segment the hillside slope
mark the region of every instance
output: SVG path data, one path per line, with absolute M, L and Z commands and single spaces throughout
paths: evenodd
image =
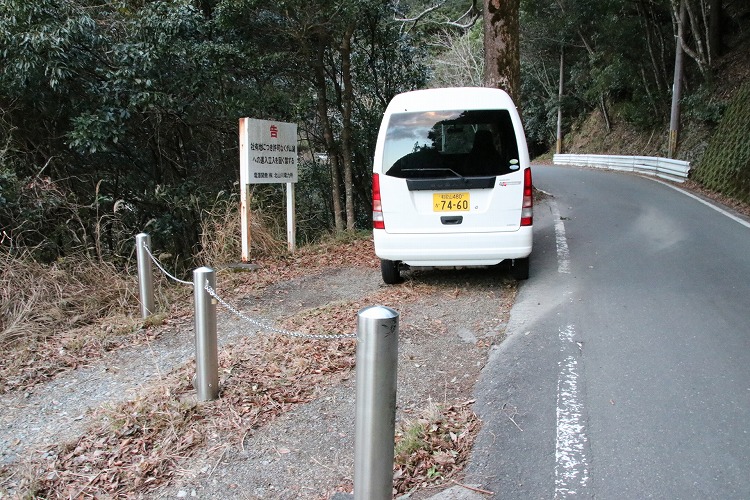
M 750 66 L 746 63 L 750 57 L 750 33 L 739 40 L 735 40 L 732 48 L 716 64 L 716 74 L 710 92 L 703 89 L 689 94 L 683 99 L 680 137 L 677 158 L 691 162 L 691 178 L 705 188 L 718 192 L 744 203 L 750 203 Z M 566 153 L 636 155 L 667 157 L 668 124 L 649 130 L 640 129 L 626 122 L 618 116 L 615 103 L 608 127 L 599 108 L 573 127 L 564 140 Z

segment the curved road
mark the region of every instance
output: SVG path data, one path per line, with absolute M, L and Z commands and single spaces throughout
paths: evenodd
M 535 241 L 530 280 L 521 286 L 508 329 L 509 338 L 494 351 L 477 387 L 477 408 L 485 423 L 476 444 L 465 482 L 496 492 L 494 498 L 703 499 L 750 498 L 750 223 L 730 217 L 663 183 L 631 175 L 566 167 L 536 166 L 533 171 L 535 185 L 552 196 L 535 207 Z

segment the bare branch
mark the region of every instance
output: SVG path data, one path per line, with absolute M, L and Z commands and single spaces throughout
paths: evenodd
M 688 19 L 687 19 L 689 26 L 684 27 L 689 28 L 697 47 L 693 49 L 688 45 L 684 35 L 678 39 L 683 51 L 697 63 L 699 71 L 705 75 L 709 63 L 708 63 L 693 10 L 691 8 L 691 4 L 686 0 L 682 0 L 685 4 Z M 673 20 L 678 26 L 680 22 L 680 13 L 679 15 L 680 4 L 680 0 L 672 0 Z
M 421 13 L 414 17 L 408 18 L 398 18 L 394 17 L 394 20 L 398 22 L 409 23 L 414 23 L 414 26 L 420 20 L 428 14 L 438 9 L 444 5 L 446 0 L 443 0 L 442 2 L 432 7 L 428 8 Z
M 439 23 L 445 25 L 463 29 L 468 29 L 472 27 L 481 16 L 481 10 L 477 8 L 477 0 L 471 0 L 471 4 L 465 13 L 463 14 L 455 20 L 449 20 Z M 421 20 L 433 12 L 438 10 L 445 5 L 447 0 L 443 0 L 437 4 L 426 9 L 417 15 L 412 17 L 394 17 L 395 21 L 403 23 L 413 23 L 409 30 L 413 29 L 417 24 Z M 468 18 L 468 20 L 463 22 L 461 21 Z
M 447 22 L 448 25 L 464 29 L 468 29 L 472 27 L 480 17 L 482 13 L 480 9 L 477 9 L 476 0 L 472 0 L 471 5 L 467 11 L 456 20 Z M 468 22 L 464 23 L 460 23 L 464 18 L 469 18 Z

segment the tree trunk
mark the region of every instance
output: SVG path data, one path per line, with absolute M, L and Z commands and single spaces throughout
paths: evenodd
M 639 18 L 642 27 L 652 66 L 655 84 L 658 92 L 667 89 L 667 78 L 663 78 L 664 72 L 664 64 L 657 63 L 657 54 L 654 48 L 661 48 L 663 42 L 660 37 L 658 27 L 654 20 L 655 16 L 653 3 L 642 0 L 636 6 L 638 10 Z M 663 63 L 663 58 L 660 62 Z
M 686 9 L 686 18 L 683 22 L 678 21 L 683 28 L 683 32 L 689 28 L 695 45 L 694 48 L 689 47 L 684 36 L 680 39 L 683 52 L 695 60 L 702 75 L 707 76 L 710 68 L 710 61 L 706 46 L 709 42 L 702 35 L 702 17 L 700 16 L 704 9 L 699 9 L 701 12 L 697 12 L 693 5 L 687 0 L 679 0 L 680 15 L 676 7 L 678 0 L 672 0 L 675 17 L 679 19 L 682 15 L 682 9 Z
M 327 87 L 326 85 L 324 64 L 325 46 L 324 42 L 319 39 L 314 65 L 317 99 L 317 111 L 319 120 L 320 120 L 331 168 L 332 196 L 333 212 L 336 231 L 341 232 L 344 228 L 344 222 L 342 218 L 341 196 L 340 189 L 341 180 L 339 170 L 339 157 L 332 127 L 328 115 Z
M 561 46 L 560 51 L 559 83 L 558 94 L 558 105 L 557 126 L 557 130 L 556 153 L 560 155 L 563 151 L 562 117 L 562 103 L 564 88 L 564 47 Z
M 504 89 L 518 106 L 520 99 L 520 61 L 519 20 L 520 0 L 485 0 L 483 15 L 484 19 L 484 37 L 485 63 L 484 86 Z
M 681 2 L 678 20 L 675 60 L 674 78 L 673 82 L 670 127 L 668 142 L 668 158 L 674 158 L 676 154 L 679 132 L 680 103 L 681 93 L 681 85 L 684 67 L 683 60 L 683 41 L 686 11 L 685 4 L 686 0 L 682 0 Z
M 718 57 L 722 55 L 723 51 L 722 35 L 724 30 L 723 21 L 722 0 L 710 0 L 709 5 L 709 55 L 711 60 L 714 64 Z
M 600 105 L 604 121 L 605 121 L 606 128 L 608 135 L 611 131 L 611 125 L 606 105 L 604 94 L 600 94 Z
M 351 75 L 351 41 L 355 27 L 353 24 L 346 27 L 340 50 L 342 61 L 342 79 L 343 83 L 341 148 L 343 160 L 346 216 L 346 228 L 350 231 L 354 231 L 355 221 L 355 216 L 353 194 L 353 170 L 351 141 L 352 135 L 352 125 L 351 121 L 353 102 L 353 87 Z

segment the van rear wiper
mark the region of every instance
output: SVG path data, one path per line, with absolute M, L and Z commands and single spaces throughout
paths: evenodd
M 445 173 L 449 173 L 458 178 L 462 179 L 465 177 L 450 168 L 442 167 L 431 167 L 429 168 L 412 168 L 402 169 L 400 172 L 400 177 L 405 178 L 435 178 L 448 177 Z
M 464 176 L 449 168 L 446 168 L 442 170 L 444 170 L 448 171 L 455 175 L 457 177 L 462 179 L 466 176 Z

